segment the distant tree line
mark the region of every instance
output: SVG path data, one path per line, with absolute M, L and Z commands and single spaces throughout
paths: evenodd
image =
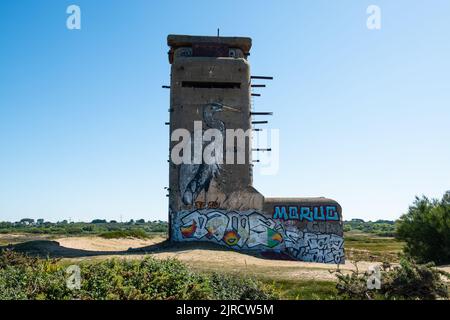
M 123 231 L 128 231 L 122 234 L 138 234 L 142 235 L 156 233 L 166 233 L 168 229 L 168 222 L 158 220 L 152 221 L 145 221 L 144 219 L 134 220 L 132 219 L 127 222 L 118 222 L 114 220 L 108 221 L 104 219 L 93 219 L 90 223 L 84 222 L 68 222 L 66 219 L 55 223 L 46 221 L 43 219 L 36 219 L 25 218 L 15 222 L 0 222 L 0 233 L 21 233 L 44 234 L 77 235 L 75 234 L 97 235 L 112 232 Z M 138 232 L 134 231 L 128 232 L 130 230 L 135 230 L 137 229 L 141 230 Z
M 378 220 L 374 222 L 370 221 L 365 221 L 362 219 L 353 219 L 349 221 L 344 221 L 344 231 L 347 232 L 354 231 L 366 233 L 371 233 L 380 236 L 385 236 L 394 237 L 396 234 L 396 221 L 384 220 Z

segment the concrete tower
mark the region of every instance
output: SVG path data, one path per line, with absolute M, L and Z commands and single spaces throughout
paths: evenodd
M 170 150 L 172 155 L 170 162 L 169 177 L 169 224 L 171 241 L 209 241 L 243 251 L 256 251 L 262 255 L 277 257 L 288 257 L 299 260 L 332 263 L 342 263 L 344 258 L 341 208 L 337 202 L 324 198 L 266 198 L 253 188 L 251 143 L 252 135 L 251 84 L 250 66 L 247 60 L 252 44 L 250 37 L 219 37 L 168 35 L 168 42 L 171 67 L 170 100 Z M 202 156 L 207 146 L 217 151 L 211 153 L 214 161 L 206 161 Z M 245 133 L 245 143 L 239 144 L 231 133 Z M 172 156 L 177 154 L 185 160 L 181 163 Z M 222 142 L 217 136 L 222 136 Z

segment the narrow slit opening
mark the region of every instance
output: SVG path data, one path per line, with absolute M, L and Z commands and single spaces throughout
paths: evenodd
M 213 89 L 217 88 L 222 89 L 240 89 L 241 85 L 240 83 L 230 82 L 210 82 L 190 81 L 183 81 L 182 83 L 182 87 L 195 88 L 200 88 Z

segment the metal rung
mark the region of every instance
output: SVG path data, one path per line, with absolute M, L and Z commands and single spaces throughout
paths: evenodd
M 267 76 L 251 76 L 251 79 L 260 79 L 269 80 L 273 80 L 273 77 Z
M 267 121 L 252 121 L 252 124 L 266 124 L 269 122 Z
M 255 148 L 257 149 L 252 149 L 252 151 L 272 151 L 272 149 L 270 148 L 265 149 L 263 148 Z
M 250 112 L 251 115 L 273 115 L 273 112 Z

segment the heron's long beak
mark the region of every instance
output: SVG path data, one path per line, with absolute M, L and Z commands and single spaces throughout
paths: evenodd
M 228 110 L 234 112 L 241 112 L 241 110 L 231 107 L 227 106 L 223 106 L 223 109 Z

